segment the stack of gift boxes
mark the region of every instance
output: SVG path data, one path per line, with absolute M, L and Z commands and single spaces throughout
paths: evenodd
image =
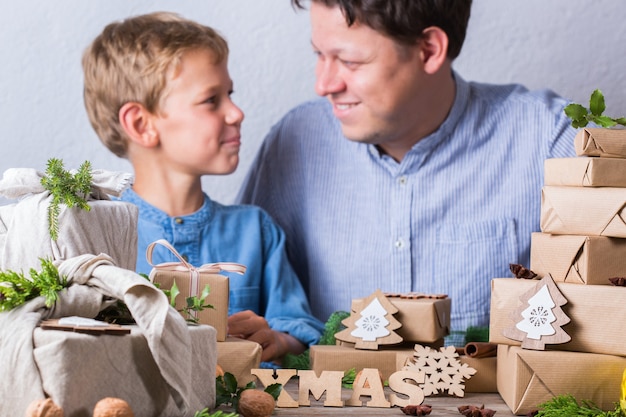
M 532 234 L 530 269 L 541 278 L 549 275 L 567 301 L 561 308 L 570 321 L 561 328 L 572 338 L 569 342 L 546 345 L 545 351 L 520 348 L 520 342 L 505 336 L 507 330 L 524 320 L 520 313 L 521 297 L 539 288 L 537 280 L 513 279 L 493 279 L 492 286 L 490 341 L 499 344 L 497 360 L 497 389 L 514 414 L 525 414 L 557 395 L 573 395 L 576 399 L 592 401 L 605 410 L 613 410 L 619 400 L 622 375 L 626 367 L 626 307 L 626 288 L 612 285 L 610 279 L 626 277 L 626 130 L 586 128 L 580 130 L 575 139 L 576 157 L 546 160 L 541 207 L 541 233 Z
M 369 300 L 377 293 L 390 303 L 395 312 L 392 320 L 397 320 L 397 329 L 393 330 L 395 341 L 385 345 L 382 339 L 377 339 L 378 345 L 366 347 L 349 340 L 350 328 L 336 334 L 337 341 L 336 345 L 313 345 L 310 350 L 311 368 L 319 376 L 324 371 L 341 371 L 346 372 L 353 369 L 357 372 L 366 368 L 378 369 L 382 378 L 386 381 L 390 375 L 403 369 L 408 362 L 414 357 L 416 344 L 437 350 L 444 345 L 444 338 L 449 334 L 451 299 L 444 295 L 430 295 L 414 293 L 406 294 L 383 294 L 378 291 L 369 297 L 353 300 L 350 311 L 353 321 L 366 306 Z M 465 392 L 495 392 L 496 358 L 464 355 L 462 351 L 458 361 L 478 371 L 465 384 Z M 341 322 L 345 325 L 349 319 Z

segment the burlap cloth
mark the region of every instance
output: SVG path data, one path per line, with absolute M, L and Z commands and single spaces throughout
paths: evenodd
M 47 210 L 52 198 L 51 194 L 41 186 L 42 173 L 30 168 L 13 168 L 5 171 L 0 182 L 0 195 L 10 199 L 19 200 L 15 203 L 0 206 L 0 269 L 26 272 L 31 268 L 40 269 L 39 257 L 61 260 L 88 253 L 92 254 L 107 253 L 119 267 L 135 270 L 137 255 L 137 224 L 138 210 L 135 205 L 119 201 L 111 201 L 108 195 L 117 196 L 129 185 L 132 178 L 132 174 L 100 170 L 92 170 L 92 190 L 87 200 L 92 210 L 88 211 L 77 208 L 68 208 L 62 204 L 58 220 L 59 232 L 56 242 L 50 238 Z
M 165 417 L 190 416 L 213 401 L 215 396 L 201 400 L 191 395 L 192 355 L 189 330 L 182 316 L 170 306 L 164 293 L 134 271 L 137 254 L 137 208 L 130 204 L 108 200 L 108 195 L 118 195 L 131 180 L 130 174 L 101 171 L 92 171 L 93 179 L 92 191 L 88 199 L 92 211 L 63 208 L 59 221 L 60 230 L 56 242 L 50 238 L 46 213 L 51 196 L 40 184 L 42 174 L 32 169 L 10 169 L 5 172 L 0 184 L 0 194 L 11 199 L 20 199 L 17 203 L 0 207 L 0 269 L 26 272 L 31 268 L 41 270 L 40 258 L 51 258 L 71 285 L 60 293 L 57 301 L 52 308 L 46 308 L 43 297 L 36 298 L 14 310 L 0 314 L 0 416 L 23 416 L 27 407 L 32 401 L 49 395 L 44 385 L 62 387 L 67 379 L 72 377 L 73 369 L 62 370 L 50 380 L 43 381 L 40 368 L 43 360 L 50 363 L 63 360 L 64 349 L 54 350 L 35 361 L 33 355 L 34 350 L 33 333 L 40 320 L 70 316 L 95 317 L 99 312 L 119 299 L 127 305 L 145 342 L 175 406 L 173 411 L 169 408 L 144 415 L 143 410 L 135 410 L 135 416 L 161 416 Z M 132 378 L 120 377 L 118 383 L 120 392 L 133 387 L 124 387 Z M 112 360 L 103 356 L 101 366 L 106 366 Z M 130 352 L 110 352 L 114 362 L 115 354 L 122 356 Z M 214 387 L 214 373 L 205 377 Z M 75 357 L 76 368 L 81 367 L 81 357 Z M 94 387 L 99 383 L 97 373 L 92 380 Z
M 22 416 L 31 401 L 45 397 L 40 372 L 33 358 L 33 331 L 41 319 L 71 316 L 94 317 L 115 299 L 123 300 L 129 309 L 147 343 L 148 347 L 174 402 L 178 408 L 178 414 L 170 414 L 166 417 L 187 416 L 210 404 L 190 404 L 190 392 L 192 365 L 189 330 L 185 321 L 177 311 L 170 307 L 165 294 L 142 277 L 132 271 L 116 267 L 107 255 L 82 255 L 58 263 L 59 273 L 67 277 L 71 285 L 60 293 L 59 299 L 51 309 L 46 308 L 43 297 L 36 298 L 16 309 L 0 314 L 0 351 L 2 355 L 0 362 L 0 373 L 3 377 L 0 387 L 0 416 Z M 68 375 L 58 374 L 55 381 L 47 381 L 63 387 L 63 381 Z M 123 392 L 126 379 L 120 378 L 118 387 Z M 93 375 L 93 384 L 98 384 L 98 375 Z M 80 366 L 81 358 L 76 357 L 76 366 Z M 51 355 L 46 361 L 56 361 Z M 59 361 L 64 352 L 58 351 Z M 141 410 L 137 410 L 136 416 L 142 415 Z M 208 375 L 213 382 L 214 375 Z M 126 352 L 116 352 L 121 356 Z M 102 358 L 105 363 L 110 359 Z

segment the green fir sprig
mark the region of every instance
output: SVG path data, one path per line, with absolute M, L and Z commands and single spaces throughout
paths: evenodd
M 579 403 L 573 395 L 564 395 L 556 396 L 550 400 L 539 405 L 539 410 L 535 417 L 562 417 L 566 416 L 571 417 L 624 417 L 625 415 L 617 403 L 613 411 L 604 411 L 591 401 L 584 400 Z
M 9 270 L 0 272 L 0 311 L 8 311 L 21 305 L 34 298 L 41 296 L 45 297 L 45 303 L 46 307 L 50 307 L 56 302 L 59 292 L 68 286 L 67 279 L 59 275 L 58 270 L 51 260 L 40 258 L 42 268 L 41 271 L 37 271 L 33 268 L 30 269 L 30 280 L 24 274 Z
M 91 210 L 86 199 L 90 192 L 92 181 L 91 165 L 89 161 L 83 162 L 75 174 L 65 170 L 62 160 L 56 158 L 52 158 L 47 161 L 47 166 L 45 175 L 41 180 L 41 185 L 50 192 L 52 199 L 48 207 L 47 214 L 49 226 L 49 232 L 52 239 L 57 240 L 59 231 L 58 218 L 60 214 L 60 205 L 64 203 L 68 208 L 77 207 L 86 211 Z
M 613 118 L 603 114 L 606 109 L 605 99 L 603 93 L 598 88 L 592 92 L 589 104 L 589 108 L 584 107 L 583 105 L 574 103 L 567 105 L 564 109 L 565 114 L 573 121 L 571 123 L 574 128 L 581 128 L 587 126 L 589 122 L 594 123 L 599 126 L 607 128 L 616 126 L 617 124 L 626 126 L 626 117 Z

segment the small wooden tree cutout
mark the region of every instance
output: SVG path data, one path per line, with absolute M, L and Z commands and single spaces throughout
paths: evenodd
M 466 364 L 461 364 L 458 358 L 459 356 L 454 346 L 442 347 L 439 351 L 417 344 L 415 347 L 415 351 L 412 359 L 408 359 L 402 370 L 414 372 L 423 372 L 425 375 L 424 383 L 419 385 L 423 390 L 425 396 L 435 395 L 446 390 L 451 395 L 459 397 L 464 397 L 464 381 L 470 378 L 476 373 L 475 369 L 470 367 Z
M 355 343 L 355 349 L 362 349 L 377 350 L 379 345 L 400 343 L 403 339 L 394 330 L 400 328 L 401 324 L 392 316 L 398 312 L 396 307 L 390 302 L 379 289 L 363 301 L 362 308 L 352 314 L 341 322 L 347 328 L 335 334 L 335 339 L 347 342 Z
M 514 325 L 503 330 L 503 335 L 510 339 L 523 342 L 521 347 L 526 349 L 545 350 L 545 344 L 559 344 L 568 342 L 572 339 L 561 327 L 570 322 L 569 318 L 560 307 L 567 303 L 567 299 L 560 292 L 549 273 L 535 287 L 520 296 L 522 304 L 510 315 Z

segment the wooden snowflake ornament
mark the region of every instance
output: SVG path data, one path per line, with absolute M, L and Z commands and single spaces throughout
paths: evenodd
M 335 334 L 335 339 L 355 344 L 355 349 L 364 349 L 377 350 L 379 345 L 392 344 L 400 343 L 403 339 L 394 330 L 400 328 L 401 324 L 392 316 L 399 311 L 385 296 L 380 290 L 378 290 L 366 298 L 358 309 L 342 322 L 347 328 Z
M 521 347 L 526 349 L 545 350 L 545 344 L 559 344 L 568 342 L 572 339 L 561 327 L 570 322 L 569 318 L 560 307 L 567 303 L 567 299 L 560 292 L 549 273 L 533 288 L 520 296 L 521 304 L 512 314 L 511 318 L 513 322 L 512 326 L 503 330 L 503 335 L 510 339 L 523 342 Z
M 408 360 L 403 369 L 404 370 L 415 372 L 423 372 L 425 375 L 424 383 L 419 385 L 423 390 L 425 396 L 435 395 L 446 390 L 451 395 L 459 397 L 464 397 L 464 382 L 477 372 L 475 369 L 470 367 L 466 364 L 461 364 L 458 358 L 459 356 L 454 346 L 442 347 L 439 351 L 417 344 L 415 347 L 413 358 Z

